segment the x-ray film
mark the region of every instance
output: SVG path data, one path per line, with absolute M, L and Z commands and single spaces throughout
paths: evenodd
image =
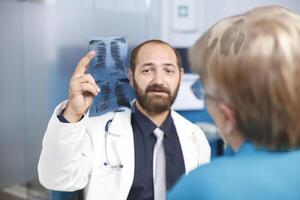
M 100 93 L 96 96 L 92 105 L 90 108 L 89 116 L 96 116 L 101 115 L 107 112 L 119 110 L 123 107 L 129 107 L 130 109 L 130 104 L 134 96 L 132 88 L 130 84 L 127 75 L 128 67 L 128 61 L 127 57 L 128 49 L 127 40 L 123 37 L 108 37 L 104 38 L 94 38 L 89 40 L 89 51 L 95 50 L 96 54 L 90 64 L 89 68 L 89 72 L 94 78 L 97 84 L 101 89 Z

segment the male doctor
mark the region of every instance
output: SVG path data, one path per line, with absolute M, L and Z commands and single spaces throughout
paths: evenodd
M 210 148 L 204 133 L 195 125 L 188 121 L 170 108 L 176 97 L 183 73 L 180 55 L 176 50 L 167 43 L 159 40 L 149 40 L 136 47 L 131 53 L 129 76 L 131 83 L 135 90 L 136 98 L 131 110 L 126 110 L 122 112 L 112 112 L 96 117 L 88 117 L 88 110 L 94 98 L 100 91 L 92 76 L 86 73 L 89 62 L 95 57 L 95 52 L 89 52 L 78 64 L 70 80 L 68 100 L 57 106 L 50 120 L 44 137 L 42 150 L 38 166 L 39 180 L 47 189 L 62 191 L 72 191 L 84 189 L 85 199 L 89 200 L 104 199 L 110 200 L 117 199 L 132 199 L 136 200 L 143 199 L 165 199 L 165 193 L 173 186 L 180 176 L 187 173 L 198 166 L 210 162 Z

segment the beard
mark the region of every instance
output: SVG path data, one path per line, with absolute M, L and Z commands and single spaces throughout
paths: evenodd
M 136 99 L 137 101 L 146 112 L 151 113 L 158 114 L 162 113 L 166 111 L 169 111 L 175 100 L 176 99 L 179 88 L 180 82 L 178 83 L 173 95 L 169 88 L 167 88 L 159 84 L 154 84 L 147 86 L 147 87 L 144 92 L 138 85 L 135 80 L 133 78 L 133 82 L 135 90 Z M 159 92 L 167 94 L 165 95 L 155 95 L 149 94 L 152 92 Z

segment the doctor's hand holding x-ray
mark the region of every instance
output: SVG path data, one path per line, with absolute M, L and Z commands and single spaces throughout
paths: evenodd
M 95 56 L 95 52 L 91 51 L 86 54 L 86 56 L 81 59 L 76 68 L 71 78 L 69 85 L 69 89 L 68 102 L 65 110 L 63 116 L 70 122 L 78 122 L 86 112 L 93 102 L 94 97 L 100 92 L 100 88 L 97 85 L 94 79 L 90 74 L 86 74 L 87 69 L 90 62 Z

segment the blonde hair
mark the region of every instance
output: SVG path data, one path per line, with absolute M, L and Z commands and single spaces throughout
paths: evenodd
M 268 6 L 253 9 L 241 15 L 230 17 L 219 22 L 210 28 L 194 45 L 189 52 L 189 57 L 192 69 L 199 74 L 204 86 L 210 86 L 210 83 L 215 86 L 213 89 L 215 95 L 230 106 L 235 112 L 237 116 L 239 132 L 255 143 L 259 146 L 265 147 L 276 150 L 295 148 L 300 146 L 300 17 L 287 9 L 277 6 Z

